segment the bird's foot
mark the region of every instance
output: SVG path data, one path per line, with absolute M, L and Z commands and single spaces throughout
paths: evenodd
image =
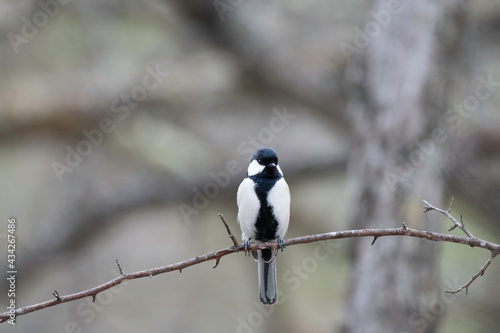
M 277 239 L 278 247 L 281 251 L 282 253 L 285 247 L 285 243 L 282 237 L 280 236 L 278 236 Z
M 245 256 L 250 255 L 248 249 L 250 245 L 250 240 L 245 240 L 243 243 L 245 254 Z

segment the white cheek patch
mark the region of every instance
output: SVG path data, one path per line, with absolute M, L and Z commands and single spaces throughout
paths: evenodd
M 283 176 L 283 174 L 281 168 L 280 169 L 279 165 L 276 166 L 281 176 Z
M 257 160 L 253 160 L 249 165 L 248 170 L 248 176 L 253 176 L 263 171 L 265 167 L 264 165 L 259 164 Z

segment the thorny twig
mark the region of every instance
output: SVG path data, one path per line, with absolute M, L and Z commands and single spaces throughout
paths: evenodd
M 231 231 L 226 221 L 225 220 L 224 216 L 220 213 L 217 214 L 221 220 L 226 228 L 228 234 L 233 243 L 233 245 L 237 247 L 239 244 L 236 238 L 233 236 Z
M 422 201 L 427 205 L 424 208 L 424 213 L 433 210 L 438 212 L 448 217 L 454 224 L 448 231 L 451 231 L 458 227 L 461 230 L 469 237 L 474 237 L 468 230 L 465 226 L 463 220 L 462 215 L 460 215 L 460 222 L 459 222 L 450 214 L 453 207 L 454 200 L 452 196 L 449 208 L 446 211 L 436 207 L 430 204 L 425 200 Z
M 426 205 L 424 208 L 424 213 L 433 210 L 438 212 L 448 217 L 454 224 L 448 231 L 451 231 L 458 227 L 460 229 L 471 239 L 475 238 L 469 230 L 465 227 L 463 217 L 460 213 L 460 223 L 451 215 L 451 211 L 453 207 L 454 200 L 452 196 L 449 208 L 445 211 L 430 204 L 427 201 L 423 200 Z M 480 270 L 465 284 L 461 287 L 455 290 L 446 290 L 447 293 L 451 293 L 455 294 L 465 289 L 467 295 L 469 286 L 479 277 L 483 275 L 493 260 L 500 252 L 494 249 L 490 249 L 491 253 L 490 257 Z M 474 246 L 471 243 L 470 246 Z
M 492 262 L 496 255 L 497 254 L 492 253 L 492 254 L 485 264 L 483 266 L 476 275 L 473 276 L 472 279 L 461 287 L 455 290 L 446 290 L 447 294 L 448 293 L 456 294 L 464 289 L 466 290 L 466 296 L 468 293 L 468 289 L 469 287 L 476 279 L 484 274 L 486 270 Z
M 500 245 L 474 237 L 468 231 L 463 224 L 463 218 L 460 224 L 450 213 L 452 206 L 446 211 L 437 208 L 424 201 L 426 204 L 425 211 L 435 210 L 449 217 L 457 227 L 464 231 L 468 237 L 464 237 L 408 228 L 404 222 L 400 228 L 350 230 L 296 237 L 284 240 L 284 245 L 289 246 L 300 244 L 304 244 L 327 240 L 363 237 L 371 237 L 375 240 L 382 237 L 391 236 L 403 236 L 419 238 L 439 242 L 449 242 L 487 249 L 491 252 L 491 257 L 476 275 L 464 286 L 454 291 L 448 292 L 456 293 L 469 287 L 476 279 L 484 273 L 493 260 L 500 252 Z M 47 301 L 15 309 L 14 316 L 19 316 L 63 303 L 89 297 L 95 300 L 96 295 L 126 281 L 136 279 L 158 275 L 173 271 L 181 271 L 185 268 L 212 260 L 216 261 L 214 267 L 216 267 L 222 257 L 234 253 L 246 251 L 244 245 L 238 243 L 232 234 L 222 214 L 218 215 L 226 227 L 229 236 L 233 242 L 233 246 L 215 251 L 180 262 L 172 264 L 129 273 L 120 272 L 120 276 L 96 287 L 86 290 L 62 296 L 55 290 L 53 294 L 54 298 Z M 273 241 L 261 243 L 253 243 L 248 246 L 247 251 L 255 251 L 261 249 L 277 249 L 279 243 Z M 0 323 L 5 322 L 11 318 L 12 312 L 0 313 Z

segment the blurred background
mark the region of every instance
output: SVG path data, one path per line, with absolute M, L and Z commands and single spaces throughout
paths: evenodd
M 301 1 L 225 0 L 203 1 L 138 1 L 0 0 L 0 204 L 3 222 L 0 231 L 0 267 L 7 267 L 7 218 L 17 218 L 17 306 L 24 306 L 51 299 L 53 289 L 63 295 L 94 287 L 117 276 L 116 258 L 126 273 L 174 263 L 232 245 L 216 213 L 223 213 L 238 239 L 236 192 L 254 150 L 267 146 L 275 149 L 292 194 L 291 222 L 287 237 L 358 228 L 400 227 L 403 220 L 410 227 L 446 233 L 452 223 L 434 212 L 423 214 L 423 199 L 444 209 L 455 196 L 454 217 L 462 213 L 467 227 L 474 235 L 499 244 L 500 186 L 500 65 L 500 2 L 495 0 L 470 1 Z M 1 332 L 304 332 L 498 332 L 500 304 L 500 263 L 496 262 L 465 292 L 455 295 L 444 293 L 467 282 L 489 258 L 489 252 L 458 245 L 398 237 L 380 239 L 371 247 L 371 239 L 343 240 L 288 247 L 278 258 L 279 303 L 267 308 L 257 302 L 257 265 L 242 253 L 224 257 L 215 270 L 210 262 L 148 279 L 134 280 L 91 298 L 68 303 L 19 317 L 16 326 L 2 324 Z M 0 301 L 7 305 L 7 280 L 2 279 Z

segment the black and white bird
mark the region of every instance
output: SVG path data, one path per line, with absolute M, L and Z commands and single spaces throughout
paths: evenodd
M 278 163 L 278 158 L 274 150 L 267 148 L 262 148 L 255 153 L 249 164 L 246 177 L 239 186 L 237 194 L 238 214 L 238 220 L 242 233 L 242 237 L 246 250 L 251 242 L 263 242 L 277 240 L 279 248 L 283 251 L 284 245 L 283 238 L 288 228 L 290 212 L 290 191 Z M 265 304 L 274 304 L 277 300 L 276 260 L 270 248 L 252 252 L 253 257 L 258 263 L 259 291 L 260 301 Z

